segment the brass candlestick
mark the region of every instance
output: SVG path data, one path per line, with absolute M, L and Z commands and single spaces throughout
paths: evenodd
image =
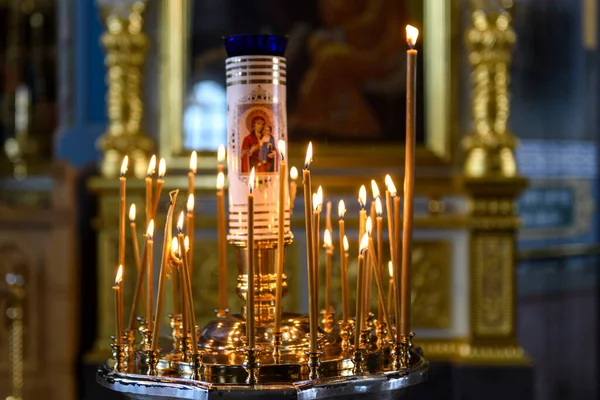
M 258 373 L 261 365 L 259 361 L 260 348 L 247 348 L 244 350 L 245 354 L 245 358 L 242 367 L 246 370 L 248 375 L 246 381 L 247 384 L 251 385 L 255 385 L 258 381 Z
M 121 344 L 121 340 L 120 340 L 114 336 L 111 337 L 113 343 L 110 345 L 112 349 L 113 369 L 116 372 L 123 373 L 126 369 L 125 358 L 126 360 L 125 345 Z

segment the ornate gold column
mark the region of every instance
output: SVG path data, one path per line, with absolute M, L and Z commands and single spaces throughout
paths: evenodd
M 107 67 L 107 81 L 108 85 L 107 102 L 109 124 L 106 133 L 99 139 L 98 144 L 104 155 L 101 165 L 101 174 L 106 177 L 118 177 L 120 164 L 124 155 L 128 154 L 130 161 L 130 170 L 138 177 L 143 177 L 146 171 L 149 154 L 155 146 L 153 142 L 142 129 L 143 104 L 141 94 L 142 68 L 145 62 L 148 39 L 143 30 L 143 14 L 145 6 L 145 0 L 125 0 L 118 2 L 107 0 L 97 0 L 105 18 L 107 30 L 100 39 L 107 52 L 105 63 Z
M 473 131 L 464 140 L 466 159 L 464 167 L 464 187 L 470 198 L 469 217 L 470 247 L 470 336 L 467 346 L 461 347 L 459 355 L 461 360 L 479 363 L 499 363 L 520 364 L 526 362 L 523 351 L 518 345 L 516 337 L 516 309 L 515 254 L 516 236 L 519 225 L 515 200 L 526 185 L 526 179 L 518 175 L 514 154 L 517 139 L 508 131 L 507 124 L 509 112 L 509 71 L 516 35 L 511 26 L 512 0 L 495 1 L 472 1 L 472 24 L 467 33 L 467 41 L 471 66 Z

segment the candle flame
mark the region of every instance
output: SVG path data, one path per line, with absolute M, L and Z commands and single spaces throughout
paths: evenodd
M 366 197 L 367 199 L 366 191 L 366 187 L 363 185 L 360 187 L 358 200 L 360 205 L 361 209 L 364 209 L 366 205 Z
M 224 174 L 223 172 L 219 172 L 217 176 L 216 186 L 218 190 L 220 190 L 224 188 L 225 181 Z
M 312 161 L 312 152 L 313 154 L 312 146 L 312 142 L 309 142 L 307 149 L 304 166 L 304 169 L 309 169 L 310 165 L 310 164 Z
M 376 182 L 373 178 L 371 181 L 371 185 L 372 189 L 373 197 L 374 198 L 376 199 L 380 197 L 380 191 Z
M 195 203 L 194 194 L 189 194 L 187 202 L 187 212 L 191 214 L 194 212 L 194 207 Z
M 176 237 L 173 237 L 172 239 L 171 246 L 172 250 L 178 258 L 179 256 L 180 258 L 179 249 L 179 245 L 178 241 Z
M 388 263 L 388 273 L 390 278 L 393 278 L 393 264 L 391 260 Z
M 343 219 L 345 215 L 346 209 L 344 199 L 340 200 L 338 207 L 338 215 L 340 219 Z
M 177 222 L 177 229 L 179 233 L 182 233 L 183 229 L 184 217 L 184 213 L 182 210 L 181 212 Z
M 407 24 L 406 29 L 406 36 L 408 45 L 412 48 L 415 46 L 419 33 L 419 30 L 413 26 Z
M 385 185 L 386 183 L 387 190 L 392 196 L 396 196 L 397 195 L 397 191 L 394 183 L 392 179 L 389 174 L 385 176 Z
M 123 278 L 123 265 L 119 265 L 117 273 L 115 279 L 115 285 L 113 286 L 119 286 Z
M 324 246 L 326 249 L 330 249 L 332 246 L 332 241 L 331 234 L 329 229 L 325 229 L 324 235 L 323 238 Z
M 293 165 L 290 169 L 290 179 L 295 180 L 293 181 L 297 180 L 298 176 L 298 171 L 296 167 L 294 166 Z
M 359 250 L 359 254 L 361 254 L 368 249 L 368 233 L 365 233 L 362 238 L 360 242 Z
M 135 203 L 132 203 L 129 210 L 129 218 L 130 222 L 135 222 L 136 216 L 136 208 Z
M 219 163 L 223 163 L 225 160 L 225 154 L 226 156 L 225 150 L 225 146 L 222 144 L 221 143 L 218 147 L 217 152 L 217 162 Z
M 323 190 L 321 185 L 320 184 L 317 190 L 317 194 L 319 195 L 320 205 L 322 206 L 324 198 L 323 194 Z
M 148 225 L 146 235 L 148 239 L 152 239 L 154 231 L 154 219 L 151 219 Z
M 190 158 L 189 168 L 191 172 L 195 174 L 197 171 L 197 153 L 196 151 L 192 151 Z
M 372 233 L 372 221 L 370 215 L 369 217 L 367 217 L 365 226 L 366 234 L 367 232 L 370 237 Z
M 156 157 L 154 154 L 150 159 L 147 171 L 147 175 L 148 177 L 152 176 L 155 172 L 156 166 Z
M 321 212 L 322 208 L 322 204 L 323 200 L 322 189 L 320 185 L 318 190 L 317 193 L 313 193 L 313 211 Z
M 344 250 L 347 254 L 349 250 L 349 244 L 348 239 L 346 235 L 344 235 L 343 240 L 343 244 Z
M 166 170 L 166 162 L 164 158 L 161 158 L 159 164 L 158 174 L 158 178 L 161 179 L 165 176 Z
M 188 236 L 185 236 L 184 241 L 184 246 L 186 253 L 189 250 L 190 246 L 190 241 Z
M 126 154 L 123 159 L 120 171 L 120 175 L 124 177 L 126 173 L 128 168 L 128 157 Z
M 278 143 L 278 150 L 280 154 L 281 158 L 281 160 L 285 160 L 285 152 L 286 144 L 284 140 L 279 140 Z
M 255 185 L 255 170 L 254 166 L 251 170 L 248 182 L 250 192 L 251 194 L 253 190 Z
M 377 216 L 380 217 L 382 216 L 382 205 L 381 200 L 378 196 L 375 200 L 375 204 L 376 212 Z

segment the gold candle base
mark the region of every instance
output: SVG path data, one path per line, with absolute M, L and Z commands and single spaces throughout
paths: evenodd
M 341 347 L 345 352 L 349 352 L 351 349 L 351 342 L 353 335 L 354 321 L 350 320 L 346 321 L 341 320 L 343 321 L 339 321 L 339 325 L 340 327 L 339 332 L 341 340 Z
M 245 358 L 242 366 L 246 371 L 248 375 L 246 380 L 246 384 L 253 385 L 258 384 L 258 374 L 260 367 L 259 356 L 261 349 L 259 348 L 244 348 Z
M 361 375 L 364 373 L 365 367 L 365 351 L 362 347 L 358 349 L 354 349 L 354 353 L 352 361 L 354 365 L 353 370 L 353 374 L 356 375 Z
M 200 352 L 193 354 L 191 358 L 193 360 L 190 362 L 190 366 L 192 369 L 192 375 L 191 379 L 196 380 L 202 380 L 202 375 L 204 371 L 204 364 L 203 362 L 204 352 Z
M 282 332 L 280 331 L 273 331 L 273 354 L 274 362 L 277 364 L 281 363 L 280 362 L 281 356 L 281 352 L 280 350 L 282 342 Z
M 306 351 L 306 356 L 307 354 L 308 360 L 307 365 L 309 373 L 309 379 L 312 380 L 318 379 L 320 376 L 321 357 L 324 353 L 320 351 L 314 352 Z
M 323 309 L 320 313 L 321 313 L 322 317 L 323 331 L 327 334 L 331 334 L 333 331 L 334 320 L 335 310 L 332 309 L 328 310 Z
M 142 317 L 136 317 L 139 324 L 138 332 L 139 330 L 141 337 L 141 341 L 139 346 L 141 350 L 149 350 L 151 347 L 151 339 L 152 333 L 150 328 L 146 322 Z
M 173 354 L 181 358 L 182 354 L 181 355 L 182 339 L 182 318 L 181 314 L 169 314 L 170 326 L 172 330 L 173 348 Z
M 135 370 L 135 330 L 130 330 L 128 329 L 124 331 L 125 360 L 126 364 L 126 371 L 131 372 Z
M 160 360 L 160 349 L 155 350 L 143 350 L 141 360 L 141 373 L 150 376 L 154 376 L 158 375 L 157 367 Z
M 387 323 L 384 321 L 377 321 L 376 327 L 377 345 L 380 349 L 382 349 L 388 346 L 388 339 L 387 341 L 388 334 Z
M 111 338 L 113 342 L 110 346 L 112 349 L 113 369 L 116 372 L 122 373 L 126 371 L 126 365 L 125 361 L 126 357 L 125 348 L 126 346 L 118 343 L 117 338 L 113 336 Z

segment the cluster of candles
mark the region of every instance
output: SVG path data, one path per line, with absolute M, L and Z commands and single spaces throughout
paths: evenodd
M 360 333 L 365 329 L 370 306 L 371 277 L 375 276 L 378 295 L 378 321 L 387 323 L 392 340 L 399 343 L 409 337 L 410 279 L 414 187 L 416 50 L 412 49 L 419 31 L 407 25 L 407 39 L 411 48 L 407 53 L 407 95 L 404 206 L 400 206 L 400 198 L 390 175 L 385 176 L 385 198 L 390 258 L 388 265 L 390 282 L 386 301 L 383 282 L 383 201 L 375 179 L 371 181 L 373 200 L 369 217 L 367 214 L 367 193 L 364 184 L 359 191 L 359 242 L 356 298 L 355 347 L 359 348 Z M 135 222 L 135 204 L 131 205 L 129 216 L 134 256 L 138 274 L 128 328 L 133 331 L 139 298 L 146 297 L 146 319 L 151 336 L 152 350 L 157 350 L 164 291 L 165 280 L 169 274 L 173 280 L 174 306 L 180 305 L 181 310 L 175 308 L 174 313 L 182 315 L 183 335 L 191 333 L 192 350 L 197 354 L 197 340 L 195 327 L 195 315 L 191 279 L 193 270 L 194 226 L 194 178 L 197 166 L 196 152 L 192 152 L 188 180 L 187 217 L 181 212 L 177 224 L 177 235 L 172 237 L 173 212 L 178 191 L 171 192 L 165 228 L 156 302 L 153 297 L 153 246 L 154 222 L 166 171 L 165 159 L 160 159 L 157 180 L 153 182 L 157 157 L 151 158 L 146 179 L 146 242 L 140 261 Z M 312 161 L 312 143 L 308 144 L 303 171 L 304 203 L 309 301 L 310 353 L 317 354 L 319 315 L 318 305 L 320 234 L 320 216 L 323 206 L 323 192 L 321 187 L 312 194 L 310 165 Z M 288 171 L 285 156 L 285 141 L 279 140 L 278 147 L 280 156 L 278 214 L 278 245 L 275 324 L 273 332 L 281 332 L 281 304 L 284 255 L 284 222 L 286 199 L 293 210 L 298 172 L 296 168 L 290 168 L 290 186 L 286 185 Z M 220 145 L 217 156 L 218 162 L 217 188 L 219 287 L 219 315 L 227 311 L 226 228 L 224 193 L 225 179 L 223 169 L 225 149 Z M 255 347 L 254 312 L 254 192 L 256 175 L 253 167 L 248 178 L 248 209 L 247 262 L 248 284 L 246 325 L 248 345 L 251 349 Z M 123 338 L 123 285 L 125 250 L 126 173 L 129 159 L 125 156 L 121 169 L 120 183 L 119 266 L 114 286 L 116 309 L 117 338 Z M 348 264 L 349 249 L 344 220 L 346 208 L 342 199 L 338 205 L 342 306 L 342 320 L 350 323 Z M 327 224 L 323 238 L 326 256 L 325 311 L 331 312 L 330 289 L 333 248 L 332 228 L 330 220 L 331 204 L 327 203 Z M 403 209 L 403 234 L 400 230 L 400 213 Z M 395 333 L 392 327 L 391 313 L 395 320 Z M 143 294 L 143 278 L 146 277 L 146 290 Z

